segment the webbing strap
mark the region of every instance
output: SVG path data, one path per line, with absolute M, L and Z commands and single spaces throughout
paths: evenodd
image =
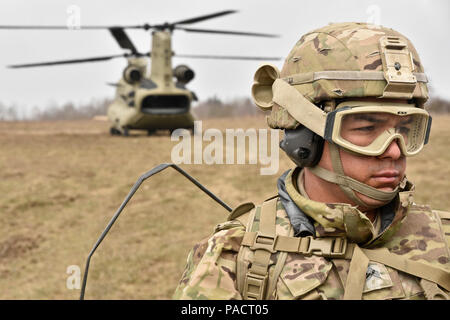
M 372 261 L 378 262 L 401 271 L 438 284 L 450 292 L 450 272 L 444 269 L 417 261 L 412 260 L 390 252 L 385 248 L 371 250 L 367 249 L 362 249 L 368 258 Z
M 267 246 L 273 246 L 276 236 L 276 206 L 278 198 L 273 198 L 263 203 L 261 210 L 259 231 L 255 233 L 254 246 L 250 249 L 254 249 L 254 256 L 250 267 L 246 275 L 245 280 L 243 294 L 245 300 L 260 300 L 265 297 L 266 287 L 268 279 L 268 269 L 270 264 L 270 260 L 272 252 L 266 249 Z
M 450 219 L 450 212 L 448 212 L 437 210 L 432 210 L 435 212 L 439 215 L 441 219 Z
M 272 85 L 273 95 L 273 101 L 287 110 L 290 115 L 300 123 L 304 124 L 307 123 L 307 128 L 322 137 L 324 137 L 326 118 L 327 114 L 306 98 L 297 90 L 281 79 L 276 79 Z
M 346 177 L 344 171 L 341 160 L 339 148 L 335 144 L 331 143 L 329 145 L 331 161 L 334 172 L 339 176 Z M 362 201 L 358 198 L 353 190 L 350 185 L 350 181 L 346 179 L 341 179 L 338 185 L 348 197 L 354 201 L 358 205 L 363 208 L 368 206 Z
M 245 251 L 241 248 L 238 253 L 237 260 L 236 275 L 237 287 L 239 291 L 243 295 L 244 290 L 244 286 L 247 272 L 247 266 L 248 268 L 246 261 L 244 261 Z M 247 222 L 246 229 L 247 230 L 251 230 L 255 217 L 256 211 L 260 211 L 260 207 L 256 208 L 256 209 L 251 211 L 250 216 Z
M 389 201 L 393 199 L 399 191 L 398 187 L 390 192 L 382 191 L 372 187 L 364 184 L 350 177 L 341 175 L 327 170 L 318 166 L 308 168 L 312 173 L 327 181 L 340 185 L 341 184 L 345 184 L 351 186 L 352 189 L 358 192 L 366 195 L 372 198 L 382 201 Z M 367 194 L 370 193 L 370 195 Z
M 369 259 L 360 248 L 356 245 L 354 249 L 345 286 L 344 296 L 343 299 L 346 300 L 361 300 L 365 282 L 367 269 L 369 263 Z
M 334 237 L 314 238 L 312 236 L 304 237 L 293 237 L 277 235 L 274 240 L 273 244 L 264 246 L 263 250 L 272 253 L 279 251 L 283 252 L 300 253 L 306 255 L 316 255 L 333 258 L 345 258 L 347 250 L 347 239 L 345 238 Z M 262 248 L 261 245 L 256 243 L 257 232 L 246 232 L 241 245 L 250 247 L 251 248 Z
M 450 220 L 450 212 L 446 212 L 438 210 L 433 210 L 431 211 L 435 214 L 441 229 L 444 236 L 444 238 L 447 244 L 447 253 L 450 257 L 450 225 L 448 220 Z
M 335 258 L 352 259 L 357 246 L 356 244 L 348 243 L 346 238 L 332 237 L 317 238 L 309 237 L 298 237 L 276 236 L 273 243 L 265 245 L 264 249 L 259 245 L 255 243 L 257 236 L 257 232 L 246 232 L 241 245 L 250 247 L 251 248 L 257 246 L 261 249 L 271 253 L 279 251 L 295 253 L 300 253 L 306 255 L 316 255 L 331 258 Z M 370 261 L 378 262 L 398 270 L 438 284 L 447 290 L 450 290 L 450 272 L 441 268 L 421 262 L 412 260 L 390 252 L 386 248 L 376 249 L 362 249 L 358 247 Z

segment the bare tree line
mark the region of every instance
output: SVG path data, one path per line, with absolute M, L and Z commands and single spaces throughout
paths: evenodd
M 0 121 L 46 121 L 71 120 L 90 119 L 98 115 L 106 115 L 108 106 L 113 100 L 106 98 L 99 100 L 92 100 L 91 102 L 77 105 L 71 102 L 66 103 L 61 106 L 53 105 L 49 106 L 42 110 L 36 107 L 32 111 L 31 115 L 20 117 L 16 106 L 6 106 L 0 102 Z M 264 112 L 257 108 L 249 97 L 240 97 L 227 102 L 221 100 L 214 96 L 204 101 L 201 101 L 193 105 L 193 113 L 200 119 L 228 117 L 235 117 L 264 115 Z M 439 97 L 433 97 L 426 102 L 425 109 L 432 114 L 446 114 L 450 113 L 450 101 Z
M 38 107 L 34 107 L 30 115 L 23 116 L 19 115 L 17 106 L 6 106 L 0 102 L 0 121 L 44 121 L 67 120 L 73 120 L 88 119 L 98 115 L 105 115 L 108 107 L 108 106 L 113 100 L 105 98 L 106 99 L 96 100 L 94 99 L 87 103 L 77 105 L 71 101 L 59 106 L 53 103 L 42 110 Z
M 450 101 L 448 100 L 443 99 L 439 97 L 435 97 L 427 101 L 425 108 L 428 111 L 432 114 L 446 114 L 450 113 Z
M 200 102 L 193 107 L 193 112 L 198 118 L 202 119 L 211 118 L 232 117 L 251 116 L 262 115 L 265 113 L 255 106 L 255 105 L 249 97 L 236 98 L 228 102 L 223 102 L 215 96 L 210 98 L 205 101 Z

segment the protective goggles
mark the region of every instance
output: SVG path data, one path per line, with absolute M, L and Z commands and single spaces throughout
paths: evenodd
M 402 152 L 406 156 L 411 156 L 415 155 L 422 150 L 423 146 L 428 142 L 432 120 L 427 111 L 414 107 L 409 104 L 404 104 L 380 102 L 366 102 L 350 101 L 339 104 L 334 111 L 327 114 L 324 135 L 324 139 L 334 143 L 352 152 L 369 156 L 377 156 L 383 154 L 392 142 L 396 140 Z
M 392 142 L 396 140 L 404 156 L 411 156 L 418 153 L 428 141 L 431 125 L 431 116 L 424 110 L 405 103 L 354 101 L 343 102 L 336 106 L 334 111 L 327 113 L 319 108 L 308 100 L 297 90 L 281 79 L 276 79 L 272 85 L 273 93 L 273 101 L 287 110 L 291 116 L 303 125 L 326 140 L 336 144 L 352 152 L 364 155 L 375 156 L 382 155 Z

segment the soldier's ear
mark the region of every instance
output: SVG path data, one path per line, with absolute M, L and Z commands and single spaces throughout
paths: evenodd
M 272 109 L 273 103 L 272 99 L 273 99 L 272 85 L 276 79 L 280 78 L 280 72 L 278 68 L 274 65 L 270 64 L 264 64 L 257 69 L 254 76 L 254 81 L 252 87 L 252 98 L 255 104 L 260 107 L 264 112 Z

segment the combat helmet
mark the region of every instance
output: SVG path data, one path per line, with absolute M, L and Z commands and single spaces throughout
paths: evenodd
M 338 184 L 346 194 L 360 206 L 369 207 L 355 195 L 354 190 L 375 199 L 387 202 L 394 198 L 404 185 L 405 181 L 392 192 L 382 191 L 345 176 L 339 154 L 339 148 L 358 154 L 375 156 L 383 153 L 394 138 L 398 140 L 403 153 L 408 156 L 417 154 L 428 140 L 432 117 L 424 110 L 424 105 L 428 98 L 427 79 L 418 55 L 412 43 L 403 35 L 391 29 L 365 23 L 336 23 L 310 32 L 301 37 L 287 57 L 280 72 L 276 66 L 268 64 L 262 66 L 256 71 L 252 88 L 252 97 L 256 105 L 266 111 L 271 111 L 266 121 L 271 128 L 285 130 L 285 136 L 279 145 L 298 166 L 309 167 L 312 172 L 323 179 Z M 372 114 L 378 111 L 391 113 L 409 120 L 407 137 L 396 129 L 386 130 L 367 145 L 357 144 L 345 140 L 339 130 L 344 118 L 359 113 Z M 321 157 L 324 140 L 330 141 L 330 150 L 334 173 L 316 165 Z M 372 97 L 377 102 L 369 103 L 357 99 Z M 409 103 L 392 103 L 392 99 L 401 99 Z

